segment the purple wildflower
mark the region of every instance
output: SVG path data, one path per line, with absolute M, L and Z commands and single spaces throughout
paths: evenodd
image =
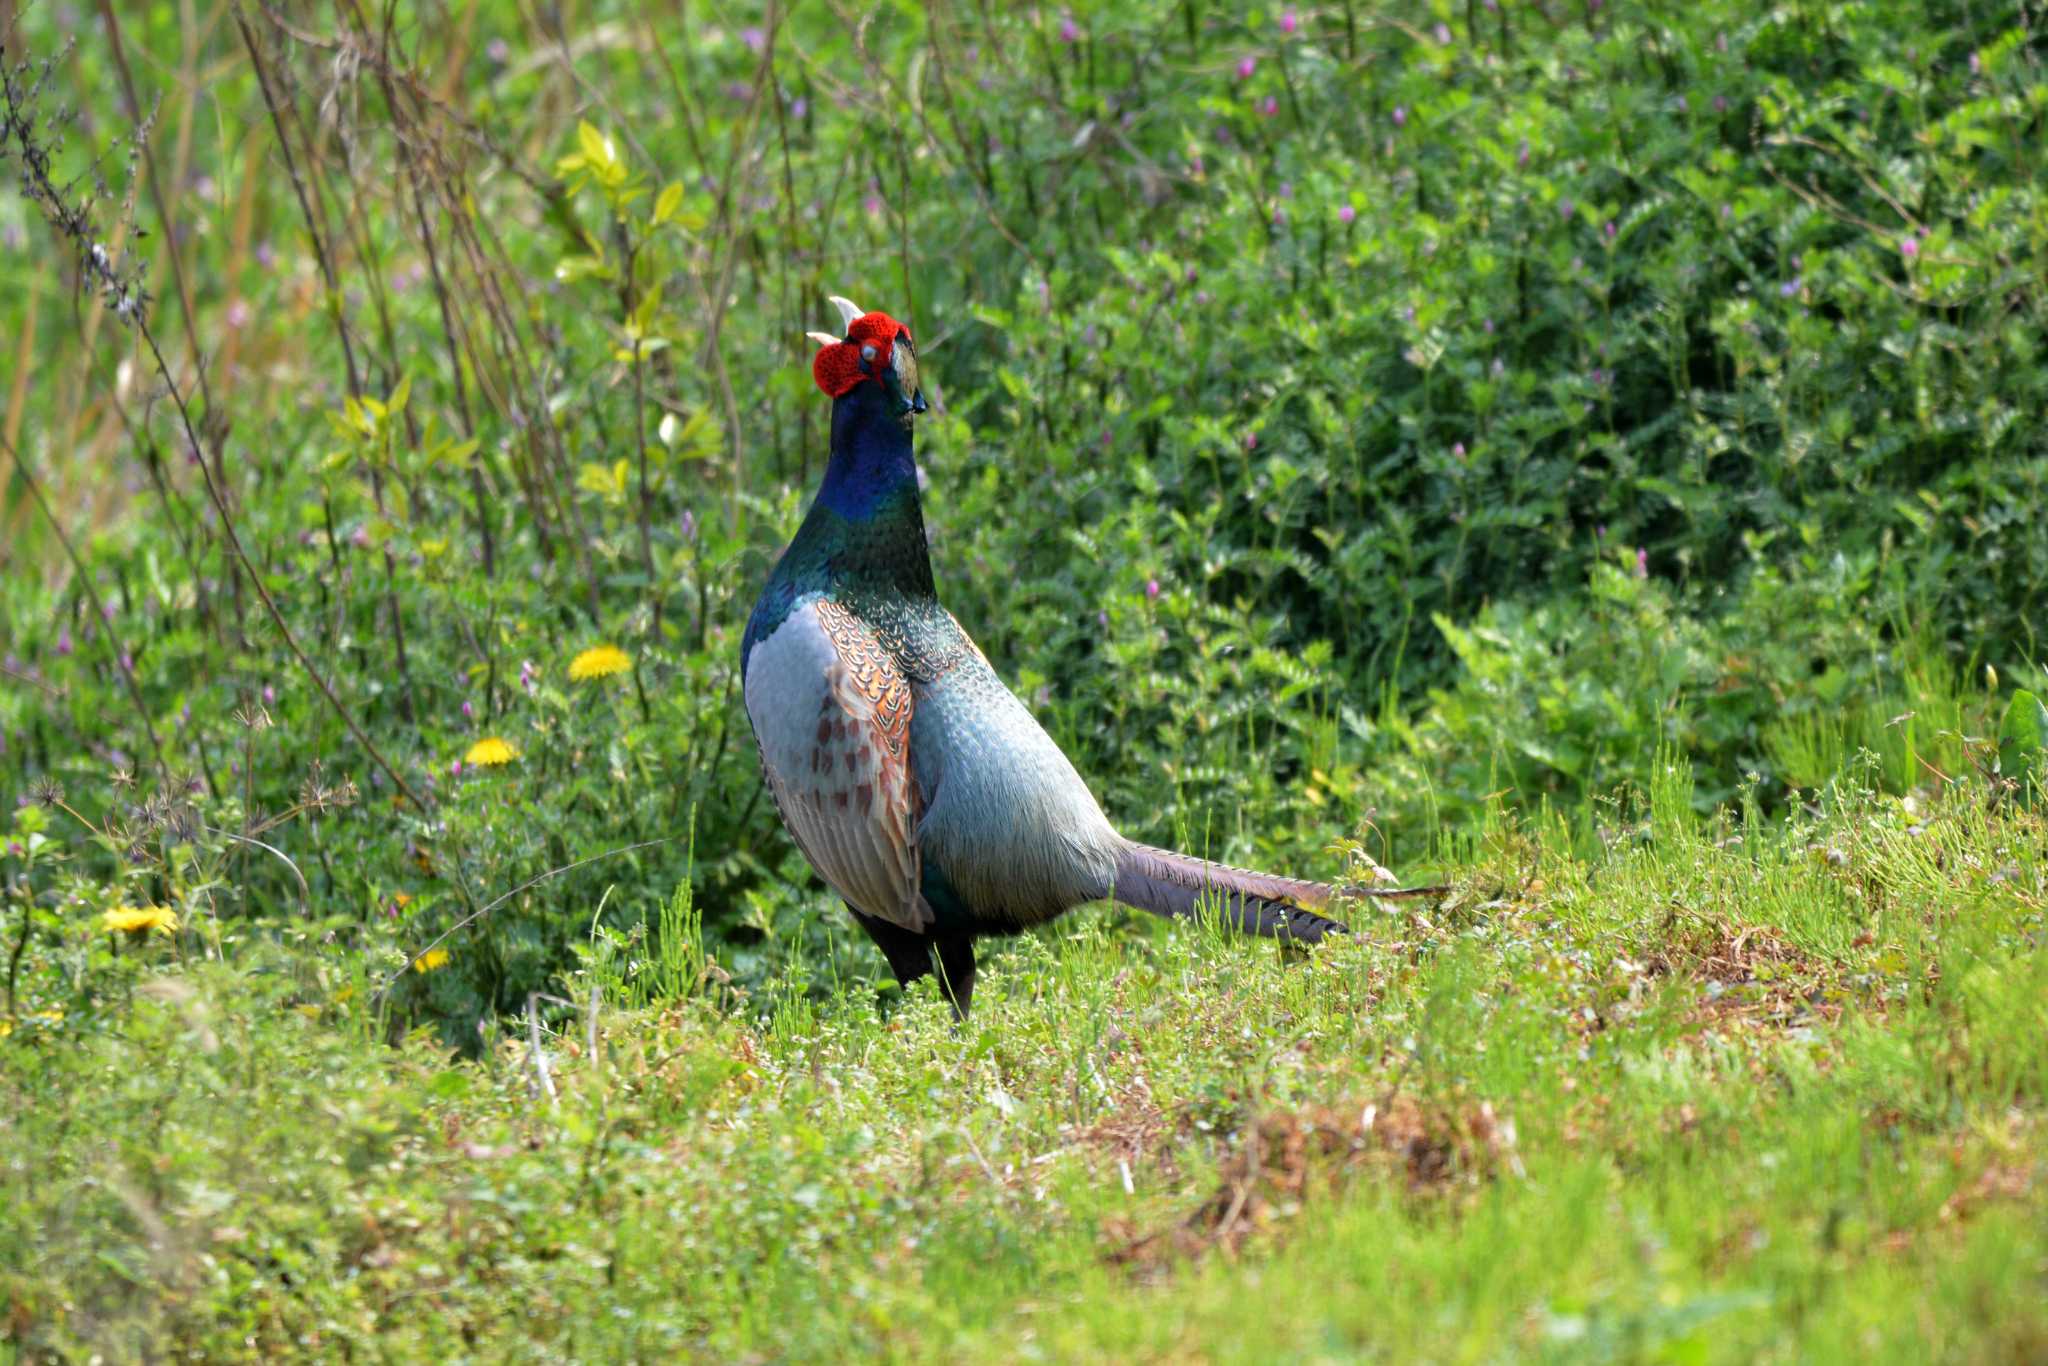
M 1146 597 L 1150 600 L 1157 600 L 1161 592 L 1161 587 L 1157 578 L 1149 578 L 1145 586 Z
M 60 657 L 68 656 L 73 653 L 74 646 L 70 630 L 67 626 L 61 628 L 56 644 L 56 651 Z
M 1260 111 L 1263 116 L 1271 117 L 1278 112 L 1277 97 L 1269 95 L 1265 97 L 1260 106 Z
M 1355 220 L 1356 211 L 1353 205 L 1346 203 L 1340 207 L 1338 214 L 1339 220 L 1343 223 L 1349 225 Z
M 1256 431 L 1248 431 L 1244 437 L 1244 447 L 1247 452 L 1255 450 L 1258 444 L 1258 435 Z
M 1434 35 L 1439 45 L 1449 46 L 1452 41 L 1452 33 L 1446 24 L 1440 22 L 1435 26 Z
M 760 27 L 750 26 L 743 29 L 740 36 L 743 42 L 750 50 L 758 55 L 765 50 L 767 40 L 764 32 Z
M 1236 69 L 1239 80 L 1248 79 L 1254 74 L 1256 68 L 1256 59 L 1250 56 L 1246 56 L 1239 61 Z
M 1568 220 L 1573 216 L 1575 206 L 1569 198 L 1560 201 L 1558 209 L 1561 219 Z
M 1453 456 L 1461 461 L 1465 459 L 1467 452 L 1465 445 L 1461 441 L 1454 443 L 1452 450 Z
M 1280 17 L 1279 26 L 1284 33 L 1292 34 L 1297 30 L 1299 23 L 1297 14 L 1293 9 L 1287 9 Z
M 1404 105 L 1397 105 L 1392 112 L 1392 121 L 1396 127 L 1404 127 L 1407 121 L 1407 112 Z
M 470 700 L 466 699 L 461 704 L 461 714 L 465 721 L 473 720 L 474 714 L 473 706 Z
M 1636 552 L 1635 577 L 1639 579 L 1647 579 L 1648 575 L 1647 554 L 1646 549 L 1639 547 Z
M 1061 41 L 1070 45 L 1076 42 L 1079 36 L 1079 29 L 1070 15 L 1062 18 L 1059 30 L 1059 36 Z
M 1790 298 L 1796 295 L 1801 289 L 1804 277 L 1796 276 L 1780 284 L 1780 291 L 1781 297 Z
M 274 704 L 276 697 L 275 690 L 273 686 L 266 684 L 263 688 L 261 694 L 263 702 L 267 705 Z
M 1910 262 L 1916 259 L 1920 250 L 1920 245 L 1916 236 L 1908 236 L 1900 242 L 1900 250 L 1904 259 Z

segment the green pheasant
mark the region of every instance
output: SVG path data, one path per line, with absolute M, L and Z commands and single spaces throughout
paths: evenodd
M 1108 899 L 1167 916 L 1188 916 L 1206 896 L 1228 923 L 1247 932 L 1312 943 L 1346 926 L 1320 913 L 1333 894 L 1325 884 L 1231 868 L 1125 839 L 1111 827 L 1083 779 L 938 600 L 929 560 L 913 451 L 912 422 L 925 409 L 909 327 L 835 297 L 845 335 L 815 334 L 814 379 L 833 401 L 830 454 L 816 499 L 758 599 L 741 644 L 744 695 L 770 792 L 792 838 L 885 955 L 899 982 L 907 984 L 938 966 L 943 991 L 963 1019 L 972 1003 L 976 937 L 1019 933 L 1083 903 Z

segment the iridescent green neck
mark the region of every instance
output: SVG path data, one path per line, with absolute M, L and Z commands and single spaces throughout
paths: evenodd
M 910 427 L 879 383 L 865 382 L 834 401 L 830 455 L 823 481 L 807 518 L 778 568 L 777 577 L 818 579 L 820 585 L 930 597 L 935 594 L 925 537 Z

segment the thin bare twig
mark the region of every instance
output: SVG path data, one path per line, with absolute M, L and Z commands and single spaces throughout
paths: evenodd
M 553 1108 L 559 1106 L 558 1096 L 547 1065 L 545 1051 L 542 1045 L 537 1005 L 541 992 L 528 994 L 526 1013 L 528 1026 L 529 1057 L 538 1079 L 539 1088 Z
M 209 832 L 238 843 L 249 845 L 268 852 L 286 865 L 294 874 L 301 889 L 303 908 L 310 913 L 311 894 L 307 881 L 295 862 L 278 848 L 261 840 L 213 827 L 202 827 Z
M 170 264 L 192 352 L 200 393 L 210 420 L 218 420 L 208 381 L 190 290 L 173 234 L 174 223 L 168 210 L 151 150 L 146 143 L 140 150 L 150 193 L 169 247 Z M 100 0 L 100 9 L 130 121 L 141 128 L 145 121 L 126 55 L 121 29 L 110 0 Z

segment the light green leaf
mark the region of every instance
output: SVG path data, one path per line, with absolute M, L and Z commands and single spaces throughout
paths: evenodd
M 680 182 L 672 182 L 662 190 L 655 203 L 651 221 L 658 226 L 666 223 L 673 219 L 682 202 L 683 188 Z

